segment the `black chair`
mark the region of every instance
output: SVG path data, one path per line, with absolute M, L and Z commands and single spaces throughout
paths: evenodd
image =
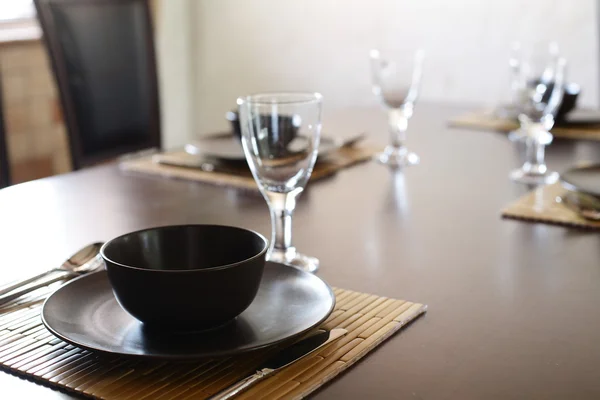
M 2 188 L 10 185 L 11 180 L 10 171 L 10 165 L 8 155 L 6 136 L 6 132 L 4 123 L 3 112 L 3 105 L 2 86 L 1 84 L 2 80 L 0 76 L 0 188 Z
M 149 6 L 146 0 L 34 0 L 59 91 L 69 138 L 73 168 L 78 169 L 112 159 L 124 154 L 161 147 L 158 89 L 152 25 Z

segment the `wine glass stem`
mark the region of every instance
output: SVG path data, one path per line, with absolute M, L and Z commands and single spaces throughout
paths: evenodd
M 528 138 L 526 142 L 526 164 L 529 170 L 543 173 L 546 168 L 544 159 L 545 157 L 545 147 L 540 141 L 533 138 Z
M 408 123 L 408 119 L 401 110 L 393 109 L 389 111 L 389 120 L 388 118 L 391 141 L 391 146 L 397 149 L 403 149 L 406 138 L 406 132 Z
M 296 204 L 296 198 L 303 188 L 297 188 L 291 192 L 285 193 L 267 192 L 266 196 L 270 211 L 272 226 L 272 236 L 269 250 L 269 254 L 274 250 L 285 251 L 292 246 L 292 217 Z

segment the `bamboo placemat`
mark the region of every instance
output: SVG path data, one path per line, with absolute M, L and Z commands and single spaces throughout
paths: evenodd
M 487 130 L 503 132 L 511 132 L 519 127 L 518 122 L 514 120 L 498 117 L 492 110 L 482 110 L 484 111 L 473 112 L 453 118 L 449 122 L 450 127 L 459 127 L 480 130 Z M 568 139 L 578 139 L 600 141 L 600 124 L 597 126 L 573 126 L 569 127 L 565 126 L 555 126 L 551 131 L 555 138 Z
M 249 190 L 258 190 L 257 184 L 249 173 L 247 166 L 238 167 L 239 171 L 235 171 L 235 166 L 227 166 L 228 169 L 232 169 L 235 173 L 229 173 L 213 171 L 205 171 L 199 168 L 194 168 L 161 164 L 153 161 L 153 156 L 142 157 L 123 161 L 119 164 L 122 170 L 168 178 L 196 181 L 216 185 L 234 187 Z M 317 162 L 311 175 L 310 181 L 316 181 L 330 176 L 343 169 L 371 159 L 380 149 L 359 145 L 351 147 L 343 147 Z M 189 163 L 194 156 L 188 154 L 182 150 L 164 153 L 177 164 L 185 165 Z
M 141 361 L 137 359 L 101 355 L 72 346 L 53 336 L 43 325 L 40 318 L 41 304 L 49 289 L 44 293 L 38 292 L 21 301 L 19 306 L 11 305 L 10 310 L 0 308 L 0 369 L 55 388 L 93 398 L 122 400 L 129 399 L 203 399 L 222 390 L 253 372 L 260 362 L 278 349 L 261 350 L 234 357 L 203 360 L 191 363 L 181 363 L 154 361 Z M 344 371 L 408 323 L 426 311 L 426 305 L 335 288 L 336 308 L 321 328 L 328 329 L 339 327 L 349 331 L 345 336 L 317 353 L 289 366 L 277 374 L 266 379 L 238 397 L 240 399 L 301 399 Z
M 591 230 L 600 230 L 600 222 L 587 220 L 583 218 L 563 204 L 557 202 L 556 198 L 564 194 L 567 191 L 558 183 L 540 187 L 525 195 L 515 201 L 502 210 L 502 217 L 507 218 L 565 226 Z

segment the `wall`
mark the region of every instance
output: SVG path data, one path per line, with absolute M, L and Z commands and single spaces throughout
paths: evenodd
M 583 86 L 582 105 L 598 106 L 598 71 L 597 14 L 594 0 L 565 1 L 561 0 L 452 0 L 291 0 L 213 1 L 203 0 L 187 6 L 187 18 L 178 34 L 172 35 L 173 44 L 187 40 L 184 35 L 191 34 L 193 75 L 168 77 L 170 86 L 195 85 L 190 99 L 195 129 L 191 133 L 202 133 L 227 127 L 223 117 L 224 112 L 235 105 L 235 98 L 241 94 L 269 90 L 316 90 L 324 93 L 326 109 L 355 105 L 376 105 L 370 91 L 367 51 L 373 47 L 391 48 L 409 54 L 418 44 L 428 51 L 421 99 L 428 101 L 472 103 L 476 106 L 493 105 L 507 97 L 508 68 L 507 61 L 511 42 L 518 39 L 528 44 L 556 39 L 569 62 L 570 78 Z M 181 131 L 173 144 L 184 141 Z M 182 24 L 174 19 L 169 24 Z M 163 21 L 168 30 L 169 21 Z
M 56 87 L 51 73 L 48 59 L 42 41 L 0 43 L 0 74 L 2 78 L 5 126 L 7 133 L 7 142 L 11 166 L 12 182 L 17 183 L 70 171 L 71 167 L 66 133 L 62 118 Z
M 375 106 L 376 102 L 370 92 L 367 52 L 370 48 L 381 46 L 407 52 L 419 45 L 425 47 L 428 53 L 421 99 L 428 101 L 471 103 L 475 106 L 491 105 L 507 97 L 507 60 L 510 43 L 517 38 L 527 43 L 556 39 L 568 60 L 571 79 L 583 85 L 582 105 L 598 106 L 598 49 L 597 14 L 594 0 L 559 1 L 555 0 L 489 0 L 412 0 L 255 0 L 243 2 L 236 0 L 168 0 L 157 4 L 159 21 L 157 39 L 161 103 L 164 142 L 167 148 L 181 146 L 193 135 L 227 128 L 223 113 L 234 106 L 236 97 L 242 94 L 267 90 L 318 90 L 324 94 L 326 110 L 355 105 Z M 57 97 L 42 43 L 35 41 L 0 45 L 0 68 L 3 75 L 9 149 L 17 182 L 70 170 L 64 129 L 57 106 Z
M 194 72 L 194 50 L 192 43 L 194 39 L 192 14 L 190 12 L 193 8 L 195 0 L 171 0 L 158 2 L 154 1 L 155 20 L 155 45 L 157 49 L 157 57 L 161 114 L 161 130 L 163 137 L 163 147 L 168 148 L 180 146 L 186 142 L 194 130 Z

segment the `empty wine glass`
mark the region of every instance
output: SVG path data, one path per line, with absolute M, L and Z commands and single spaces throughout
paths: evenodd
M 522 167 L 512 172 L 509 177 L 514 181 L 529 184 L 546 184 L 556 182 L 559 176 L 557 172 L 548 170 L 544 159 L 546 146 L 552 142 L 553 137 L 550 131 L 554 124 L 554 117 L 561 103 L 564 91 L 563 87 L 566 71 L 566 60 L 556 55 L 552 50 L 545 57 L 522 61 L 519 85 L 519 97 L 518 101 L 520 129 L 517 131 L 518 139 L 525 142 L 526 150 L 526 159 Z
M 393 60 L 382 56 L 378 50 L 371 50 L 370 54 L 373 90 L 374 94 L 378 96 L 388 111 L 388 118 L 391 142 L 377 158 L 380 163 L 395 167 L 402 167 L 419 163 L 419 158 L 415 153 L 409 152 L 405 145 L 408 122 L 413 113 L 414 106 L 418 97 L 424 54 L 423 50 L 417 51 L 414 57 L 397 57 Z
M 520 42 L 517 41 L 512 43 L 509 60 L 510 76 L 510 83 L 511 103 L 504 111 L 504 115 L 500 115 L 501 117 L 511 119 L 517 119 L 519 115 L 519 102 L 522 83 L 522 75 L 521 66 L 524 52 Z M 553 59 L 558 60 L 559 56 L 559 50 L 558 43 L 554 42 L 550 42 L 548 45 L 548 52 Z M 508 133 L 508 139 L 513 142 L 517 142 L 523 139 L 524 135 L 519 132 L 522 128 L 520 127 Z M 535 49 L 539 51 L 539 46 Z
M 244 152 L 254 178 L 269 207 L 272 224 L 272 237 L 267 256 L 268 260 L 295 266 L 311 273 L 319 268 L 319 259 L 299 253 L 292 244 L 292 217 L 298 197 L 303 190 L 311 174 L 316 160 L 320 138 L 321 124 L 322 96 L 317 93 L 268 93 L 254 95 L 238 99 L 242 136 Z

